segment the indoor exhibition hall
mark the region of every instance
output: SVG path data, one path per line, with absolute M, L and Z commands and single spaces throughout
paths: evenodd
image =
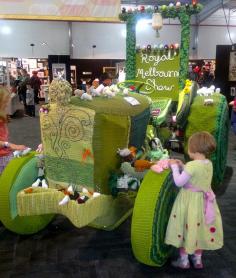
M 0 9 L 0 249 L 0 278 L 157 278 L 236 278 L 236 0 L 230 0 L 55 0 L 41 1 L 21 0 L 1 0 Z

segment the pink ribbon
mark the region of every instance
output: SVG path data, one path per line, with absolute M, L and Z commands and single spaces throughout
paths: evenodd
M 205 222 L 206 224 L 210 224 L 214 222 L 216 217 L 215 213 L 214 204 L 215 199 L 215 195 L 211 189 L 211 191 L 205 192 L 204 191 L 199 189 L 195 187 L 190 184 L 188 184 L 184 186 L 184 188 L 193 192 L 202 192 L 204 195 L 204 210 Z

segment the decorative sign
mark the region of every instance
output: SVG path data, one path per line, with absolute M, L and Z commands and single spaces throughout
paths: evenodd
M 87 21 L 118 21 L 118 17 L 120 10 L 120 0 L 46 0 L 0 0 L 0 18 L 17 19 L 34 19 L 57 20 Z
M 229 81 L 236 81 L 236 51 L 231 51 L 230 54 L 229 70 Z
M 66 80 L 66 65 L 64 64 L 59 64 L 53 63 L 52 66 L 52 71 L 53 79 L 61 78 Z
M 179 78 L 180 58 L 178 52 L 172 53 L 172 51 L 147 52 L 138 52 L 136 55 L 136 80 L 146 83 L 140 90 L 145 92 L 153 99 L 161 97 L 168 97 L 176 101 L 178 100 L 179 90 Z

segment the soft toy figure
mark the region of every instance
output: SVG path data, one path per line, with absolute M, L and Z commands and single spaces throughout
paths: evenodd
M 96 192 L 91 192 L 86 189 L 87 188 L 82 188 L 82 192 L 77 192 L 79 191 L 74 190 L 73 185 L 68 185 L 70 186 L 66 189 L 61 190 L 65 195 L 65 196 L 59 203 L 60 207 L 62 205 L 66 205 L 70 200 L 74 200 L 81 204 L 85 203 L 88 199 L 93 198 L 95 198 L 101 195 L 100 193 Z
M 21 151 L 19 151 L 17 150 L 13 152 L 13 156 L 16 158 L 17 158 L 27 155 L 31 150 L 31 148 L 27 148 Z
M 81 97 L 84 92 L 85 94 L 85 91 L 83 90 L 77 89 L 74 91 L 74 95 L 80 97 Z
M 125 148 L 123 149 L 118 149 L 117 152 L 120 156 L 122 160 L 122 162 L 126 162 L 133 163 L 135 158 L 135 157 L 130 150 L 131 149 Z
M 133 167 L 132 166 L 129 162 L 124 162 L 121 164 L 121 168 L 120 168 L 123 173 L 134 178 L 139 179 L 137 180 L 142 180 L 147 172 L 147 169 L 145 169 L 145 170 L 141 172 L 142 171 L 135 171 L 137 170 Z
M 128 175 L 125 175 L 117 179 L 117 189 L 123 190 L 127 190 L 129 189 L 133 190 L 137 190 L 140 185 L 140 181 L 139 180 Z
M 129 91 L 129 89 L 128 88 L 124 88 L 123 91 L 123 95 L 128 95 Z
M 40 113 L 48 114 L 49 110 L 49 105 L 42 105 L 40 109 L 39 110 Z
M 147 160 L 136 160 L 134 163 L 134 165 L 136 172 L 142 172 L 148 169 L 150 169 L 150 168 L 153 164 L 153 163 Z
M 91 101 L 92 99 L 92 95 L 91 95 L 87 93 L 83 93 L 80 98 L 83 100 L 87 100 Z
M 37 167 L 38 165 L 38 175 L 36 181 L 30 186 L 35 187 L 39 187 L 41 183 L 43 189 L 44 188 L 48 188 L 48 185 L 45 178 L 44 171 L 44 155 L 42 154 L 40 154 L 35 156 L 38 158 Z
M 169 155 L 167 150 L 165 149 L 163 149 L 161 142 L 159 138 L 154 138 L 149 141 L 149 145 L 151 149 L 152 150 L 148 153 L 148 157 L 149 157 L 151 161 L 162 160 L 160 159 L 165 159 L 169 158 Z
M 155 172 L 160 173 L 164 171 L 164 170 L 169 168 L 169 160 L 167 159 L 163 160 L 161 160 L 156 163 L 155 165 L 151 166 L 151 170 Z
M 116 94 L 119 93 L 120 90 L 119 89 L 117 86 L 118 85 L 114 85 L 114 84 L 109 87 L 109 88 L 112 92 Z
M 92 97 L 102 96 L 101 95 L 101 93 L 94 88 L 91 88 L 90 90 Z
M 106 97 L 111 98 L 115 96 L 115 92 L 114 92 L 109 88 L 111 87 L 105 87 L 103 90 L 102 95 Z

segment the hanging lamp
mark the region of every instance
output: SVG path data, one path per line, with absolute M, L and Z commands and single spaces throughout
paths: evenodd
M 155 12 L 154 14 L 153 12 L 152 19 L 152 27 L 156 32 L 156 36 L 159 37 L 160 35 L 159 36 L 159 31 L 163 26 L 163 19 L 161 13 L 157 12 Z

